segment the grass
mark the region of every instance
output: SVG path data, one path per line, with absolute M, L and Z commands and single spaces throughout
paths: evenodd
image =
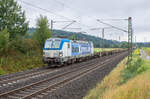
M 138 48 L 135 52 L 134 50 L 134 57 L 132 61 L 129 65 L 126 65 L 127 59 L 127 58 L 125 59 L 120 63 L 118 65 L 108 76 L 106 76 L 102 82 L 97 84 L 97 86 L 91 90 L 89 92 L 84 98 L 85 99 L 150 99 L 150 65 L 150 61 L 142 59 L 140 59 L 139 54 L 139 50 Z
M 145 52 L 146 50 L 146 52 L 150 57 L 150 48 L 148 48 L 144 47 L 146 48 L 142 48 Z
M 134 54 L 134 55 L 131 62 L 126 66 L 127 67 L 123 69 L 121 75 L 121 76 L 123 79 L 120 84 L 122 84 L 126 82 L 130 79 L 134 77 L 139 73 L 143 72 L 145 70 L 140 68 L 142 68 L 142 66 L 143 60 L 138 56 Z
M 117 87 L 116 89 L 107 91 L 103 96 L 102 99 L 150 99 L 150 82 L 149 84 L 150 80 L 150 72 L 146 72 L 140 75 L 138 75 L 134 78 L 128 81 L 127 83 Z
M 9 45 L 6 51 L 0 50 L 0 75 L 13 73 L 35 68 L 40 67 L 45 65 L 42 62 L 42 52 L 41 48 L 37 42 L 37 41 L 30 38 L 17 37 L 15 38 L 11 41 L 9 41 Z M 0 49 L 2 49 L 1 47 Z
M 42 55 L 38 54 L 38 53 L 36 50 L 37 54 L 27 55 L 29 54 L 22 55 L 18 53 L 19 54 L 9 56 L 7 57 L 1 57 L 0 60 L 0 75 L 7 74 L 11 73 L 16 72 L 22 71 L 35 68 L 40 67 L 45 65 L 42 63 Z

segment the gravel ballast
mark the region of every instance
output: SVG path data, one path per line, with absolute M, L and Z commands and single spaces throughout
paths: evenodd
M 105 69 L 101 70 L 102 69 L 97 69 L 96 71 L 92 72 L 87 75 L 80 78 L 81 79 L 76 80 L 71 83 L 68 84 L 63 87 L 60 88 L 55 91 L 54 91 L 48 95 L 42 98 L 45 99 L 81 99 L 87 94 L 89 90 L 95 87 L 97 83 L 102 81 L 105 76 L 109 74 L 114 67 L 116 67 L 119 62 L 126 56 L 127 56 L 127 53 L 123 54 L 125 55 L 119 57 L 114 61 L 111 63 L 107 64 Z
M 39 76 L 34 78 L 32 77 L 29 79 L 29 77 L 24 79 L 23 80 L 11 85 L 5 84 L 6 85 L 2 87 L 1 85 L 0 87 L 0 93 L 3 93 L 8 91 L 13 90 L 17 88 L 20 88 L 24 86 L 28 85 L 32 83 L 39 82 L 37 81 L 43 80 L 56 75 L 64 72 L 69 71 L 76 68 L 80 67 L 80 65 L 85 65 L 85 66 L 90 63 L 92 62 L 96 62 L 94 61 L 98 59 L 94 59 L 92 60 L 83 62 L 75 64 L 69 65 L 70 66 L 65 66 L 61 68 L 49 68 L 49 71 L 51 71 L 47 74 L 42 75 L 44 76 Z M 10 76 L 14 77 L 18 75 L 18 77 L 20 73 L 21 73 L 21 75 L 25 74 L 24 75 L 27 73 L 28 74 L 33 71 L 36 72 L 36 70 L 39 71 L 45 70 L 47 69 L 48 71 L 48 67 L 43 68 L 35 69 L 32 70 L 16 73 L 15 75 L 15 73 L 8 75 L 7 76 L 11 77 Z M 104 57 L 97 60 L 105 60 L 105 58 L 111 57 L 113 56 L 106 56 L 108 57 Z M 5 77 L 6 75 L 4 75 L 4 77 L 2 75 L 1 77 L 6 78 Z M 57 70 L 56 72 L 54 71 Z M 27 78 L 28 80 L 26 80 Z

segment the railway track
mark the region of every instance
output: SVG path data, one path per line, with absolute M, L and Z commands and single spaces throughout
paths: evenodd
M 66 68 L 68 68 L 67 67 L 63 68 L 64 69 L 59 68 L 50 70 L 52 69 L 46 69 L 39 71 L 31 73 L 18 76 L 13 77 L 9 78 L 11 77 L 7 78 L 6 76 L 6 79 L 1 79 L 0 82 L 0 87 L 8 87 L 14 84 L 20 83 L 24 81 L 27 81 L 33 79 L 37 77 L 40 77 L 51 74 L 55 72 L 57 72 L 65 69 Z M 77 63 L 79 64 L 74 64 L 72 65 L 77 65 L 82 66 L 80 65 L 85 65 L 88 63 Z M 96 61 L 94 60 L 90 62 Z
M 21 88 L 18 88 L 19 89 L 25 88 L 29 86 L 31 86 L 32 87 L 32 85 L 41 84 L 41 82 L 45 82 L 45 81 L 48 81 L 59 77 L 72 72 L 72 71 L 66 72 L 66 73 L 62 73 L 62 74 L 57 75 L 50 78 L 49 79 L 43 80 L 38 82 L 38 83 L 35 83 L 25 86 Z M 82 66 L 82 68 L 85 68 L 85 65 L 89 65 L 90 66 L 90 65 L 94 65 L 94 63 L 91 64 L 85 64 L 85 65 L 82 64 L 80 64 L 80 66 L 79 67 Z M 76 71 L 77 69 L 73 70 Z M 81 68 L 78 68 L 78 69 L 81 69 Z M 96 60 L 95 60 L 96 61 Z M 83 66 L 82 65 L 83 65 Z M 12 90 L 13 91 L 13 90 Z M 11 91 L 10 91 L 11 92 Z M 6 93 L 7 93 L 7 92 Z
M 21 75 L 21 77 L 19 76 L 12 78 L 14 77 L 10 78 L 12 79 L 4 80 L 4 82 L 1 82 L 0 85 L 0 94 L 3 93 L 19 88 L 24 86 L 29 85 L 32 83 L 34 83 L 40 81 L 42 79 L 50 77 L 54 75 L 56 75 L 62 72 L 64 72 L 72 69 L 77 68 L 83 65 L 83 66 L 87 66 L 85 65 L 96 62 L 97 60 L 101 60 L 102 61 L 109 57 L 112 57 L 110 56 L 104 56 L 106 57 L 102 57 L 97 59 L 93 59 L 89 61 L 86 61 L 79 63 L 72 64 L 68 66 L 65 66 L 62 68 L 51 69 L 54 71 L 52 72 L 50 68 L 49 72 L 45 73 L 47 72 L 43 73 L 42 71 L 44 70 L 41 70 L 41 74 L 36 75 L 37 74 L 35 72 L 34 74 L 36 74 L 31 76 L 29 77 L 26 76 L 30 74 L 24 74 L 24 76 Z M 19 79 L 16 79 L 17 78 Z
M 26 74 L 30 74 L 43 71 L 43 70 L 47 70 L 47 67 L 42 67 L 38 68 L 30 70 L 23 71 L 15 73 L 3 75 L 0 75 L 0 81 L 5 80 L 7 80 L 15 77 L 22 76 Z
M 29 85 L 24 86 L 20 88 L 15 89 L 7 92 L 3 93 L 0 94 L 0 99 L 7 99 L 5 98 L 10 99 L 8 98 L 13 99 L 28 99 L 33 98 L 33 97 L 38 99 L 41 98 L 42 98 L 42 96 L 47 94 L 49 91 L 56 90 L 56 89 L 65 85 L 75 80 L 80 78 L 85 75 L 93 71 L 98 69 L 102 69 L 102 71 L 105 67 L 104 66 L 109 63 L 110 63 L 115 60 L 118 56 L 125 54 L 123 53 L 118 55 L 117 55 L 113 57 L 114 56 L 108 57 L 107 56 L 108 60 L 107 58 L 106 60 L 102 62 L 97 59 L 95 61 L 96 63 L 93 62 L 85 65 L 80 64 L 81 66 L 77 66 L 80 68 L 75 68 L 70 71 L 64 72 L 62 73 L 51 77 L 43 80 L 38 81 L 40 82 L 33 83 Z
M 14 77 L 7 79 L 3 79 L 0 81 L 0 85 L 1 87 L 6 86 L 12 85 L 23 81 L 27 81 L 27 80 L 41 76 L 52 73 L 57 71 L 59 70 L 53 70 L 53 71 L 48 69 L 46 70 L 44 70 L 36 72 L 30 74 L 26 74 L 19 76 Z

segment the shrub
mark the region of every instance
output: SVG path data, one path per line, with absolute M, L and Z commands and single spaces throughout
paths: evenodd
M 21 36 L 17 36 L 17 37 L 13 39 L 15 40 L 12 40 L 10 44 L 12 45 L 10 45 L 11 47 L 12 48 L 16 51 L 18 51 L 22 53 L 23 54 L 25 54 L 33 50 L 37 50 L 38 48 L 37 42 L 34 40 L 30 39 L 26 39 Z
M 140 51 L 141 50 L 137 49 L 134 51 L 134 55 L 140 55 Z
M 144 60 L 143 59 L 142 64 L 137 70 L 136 73 L 139 74 L 140 74 L 150 69 L 150 65 L 149 67 L 150 63 L 150 61 Z
M 0 75 L 6 74 L 5 73 L 5 71 L 1 69 L 0 70 Z
M 6 54 L 8 50 L 9 44 L 9 32 L 8 34 L 7 29 L 6 29 L 0 32 L 0 54 Z
M 120 84 L 122 84 L 129 80 L 131 78 L 136 76 L 137 72 L 137 71 L 141 65 L 142 64 L 142 60 L 139 56 L 138 58 L 133 58 L 133 59 L 128 65 L 122 72 L 121 75 L 123 79 Z
M 26 53 L 27 50 L 24 46 L 24 38 L 22 36 L 18 35 L 10 42 L 11 49 L 12 47 L 13 49 L 22 53 Z
M 144 72 L 148 70 L 150 67 L 149 68 L 150 61 L 148 61 L 144 60 L 139 57 L 140 53 L 139 49 L 136 49 L 134 52 L 132 61 L 128 63 L 127 67 L 123 70 L 121 75 L 123 79 L 121 82 L 121 84 L 126 82 L 127 81 L 131 78 L 136 76 L 136 75 Z

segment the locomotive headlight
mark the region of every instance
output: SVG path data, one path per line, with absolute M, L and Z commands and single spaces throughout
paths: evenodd
M 59 52 L 59 56 L 63 57 L 61 56 L 63 56 L 63 52 Z

